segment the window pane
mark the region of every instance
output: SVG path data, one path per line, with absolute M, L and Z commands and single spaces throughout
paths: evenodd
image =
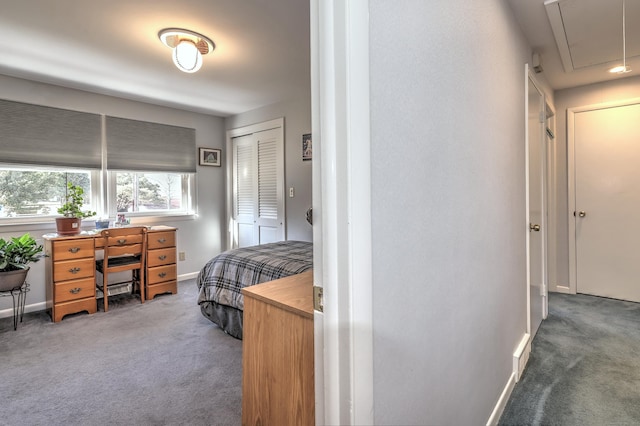
M 182 183 L 182 175 L 175 173 L 148 173 L 116 172 L 116 208 L 117 212 L 173 211 L 182 211 L 186 208 L 183 206 Z
M 57 215 L 57 210 L 63 203 L 66 190 L 67 182 L 71 182 L 80 186 L 85 190 L 85 210 L 91 207 L 90 172 L 37 170 L 0 168 L 0 218 L 9 217 L 25 217 Z

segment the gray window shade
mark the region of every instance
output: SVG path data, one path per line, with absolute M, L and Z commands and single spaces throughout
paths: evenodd
M 0 162 L 40 165 L 91 168 L 101 168 L 101 115 L 99 115 L 5 100 L 0 100 Z
M 196 165 L 195 129 L 167 125 L 106 116 L 107 169 L 114 170 L 147 171 L 190 173 L 195 173 Z

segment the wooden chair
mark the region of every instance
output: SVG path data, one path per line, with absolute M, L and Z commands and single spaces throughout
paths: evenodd
M 147 239 L 147 227 L 124 227 L 101 230 L 101 236 L 103 240 L 104 258 L 96 261 L 96 269 L 103 274 L 102 287 L 97 288 L 103 292 L 104 298 L 104 311 L 108 312 L 108 304 L 109 288 L 120 288 L 131 283 L 131 293 L 135 291 L 137 285 L 140 294 L 141 304 L 145 301 L 144 281 L 145 258 Z M 123 271 L 131 271 L 131 280 L 123 281 L 109 284 L 108 279 L 110 273 L 122 272 Z

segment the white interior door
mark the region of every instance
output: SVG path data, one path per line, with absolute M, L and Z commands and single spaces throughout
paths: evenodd
M 282 128 L 274 128 L 234 137 L 231 139 L 232 151 L 232 191 L 233 195 L 232 222 L 233 231 L 232 242 L 232 248 L 262 244 L 284 240 L 285 236 L 284 169 L 284 148 Z
M 545 124 L 544 103 L 544 96 L 529 75 L 528 80 L 527 122 L 528 176 L 528 253 L 529 275 L 529 313 L 530 335 L 533 339 L 546 313 L 546 301 L 545 244 L 546 225 L 545 220 L 545 169 L 544 128 Z
M 627 105 L 582 111 L 574 114 L 575 198 L 575 244 L 576 284 L 577 292 L 632 301 L 640 302 L 640 263 L 638 253 L 638 242 L 640 238 L 640 228 L 637 224 L 637 216 L 640 202 L 640 104 Z

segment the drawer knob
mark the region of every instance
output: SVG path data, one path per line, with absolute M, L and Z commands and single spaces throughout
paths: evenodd
M 69 272 L 73 274 L 75 274 L 79 272 L 80 272 L 81 268 L 77 267 L 75 267 L 70 269 L 69 268 Z
M 68 251 L 75 254 L 76 252 L 77 254 L 80 250 L 80 248 L 78 247 L 73 247 L 68 250 Z
M 122 245 L 126 243 L 127 240 L 125 239 L 120 239 L 116 241 L 118 242 L 118 244 Z
M 157 257 L 159 258 L 157 259 L 162 260 L 164 260 L 168 257 L 165 255 L 161 255 Z
M 69 290 L 70 293 L 75 294 L 79 293 L 81 290 L 81 288 L 75 287 L 77 288 L 73 288 Z
M 161 278 L 164 278 L 167 274 L 166 272 L 162 272 L 157 275 Z
M 166 241 L 166 239 L 164 238 L 159 238 L 157 241 L 162 244 L 163 243 L 167 242 Z

